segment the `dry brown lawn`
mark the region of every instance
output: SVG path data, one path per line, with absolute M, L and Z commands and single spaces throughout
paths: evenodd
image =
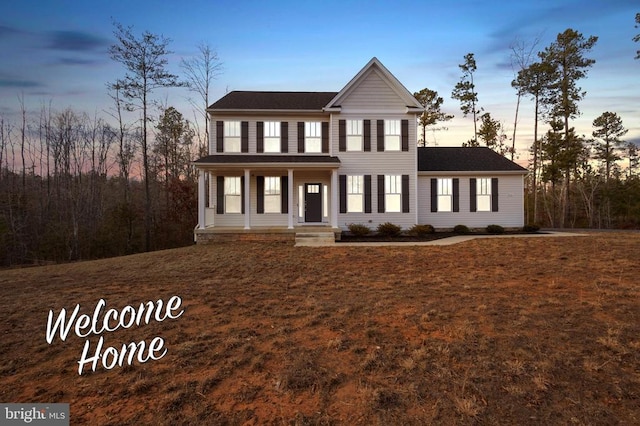
M 297 248 L 283 244 L 242 243 L 192 247 L 104 260 L 0 272 L 0 402 L 69 402 L 72 424 L 404 424 L 640 424 L 640 233 L 603 233 L 582 237 L 560 238 L 484 239 L 447 247 L 353 247 Z M 45 339 L 47 313 L 81 304 L 81 313 L 92 313 L 98 299 L 105 298 L 108 307 L 120 307 L 180 295 L 186 312 L 179 318 L 104 334 L 105 346 L 163 337 L 168 353 L 163 359 L 77 375 L 78 363 L 85 340 L 73 335 L 48 345 Z

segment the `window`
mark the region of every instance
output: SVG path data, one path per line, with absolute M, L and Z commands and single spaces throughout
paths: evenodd
M 401 147 L 401 120 L 385 120 L 384 123 L 385 147 L 385 151 L 400 151 Z
M 437 179 L 437 212 L 452 212 L 453 187 L 453 183 L 451 178 L 446 178 L 442 179 Z
M 363 203 L 364 189 L 363 176 L 347 176 L 347 212 L 352 213 L 363 213 Z
M 305 122 L 305 153 L 322 153 L 321 128 L 321 122 Z
M 264 122 L 264 153 L 281 153 L 281 144 L 280 140 L 281 132 L 281 122 Z
M 477 199 L 476 211 L 481 212 L 487 212 L 491 211 L 491 178 L 478 178 L 476 181 L 476 201 Z
M 240 121 L 224 121 L 224 152 L 230 152 L 237 153 L 241 152 L 241 125 Z
M 363 120 L 346 120 L 346 151 L 363 151 Z
M 275 177 L 265 176 L 264 179 L 264 213 L 281 213 L 281 177 Z
M 400 175 L 385 175 L 385 212 L 401 212 L 402 202 L 402 181 Z
M 241 177 L 224 177 L 224 191 L 225 213 L 241 213 L 242 208 L 241 189 Z

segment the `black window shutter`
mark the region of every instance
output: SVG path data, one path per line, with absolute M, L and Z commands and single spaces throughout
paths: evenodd
M 329 123 L 327 122 L 322 122 L 321 127 L 321 137 L 322 149 L 322 153 L 329 153 Z
M 281 179 L 281 213 L 286 214 L 288 214 L 288 176 L 282 176 Z
M 435 178 L 431 178 L 431 198 L 430 196 L 431 202 L 431 212 L 437 212 L 438 210 L 438 198 L 437 189 L 438 191 L 437 179 Z
M 402 151 L 409 151 L 409 147 L 408 126 L 409 122 L 406 118 L 401 121 L 401 141 Z
M 224 176 L 216 176 L 216 214 L 224 214 Z
M 339 175 L 339 207 L 340 213 L 347 213 L 347 175 Z
M 492 212 L 498 212 L 499 210 L 498 202 L 499 198 L 498 187 L 498 178 L 493 178 L 491 179 L 492 189 L 492 199 L 491 204 Z
M 264 176 L 256 176 L 256 187 L 257 197 L 256 208 L 257 214 L 264 214 Z
M 260 121 L 259 120 L 256 124 L 256 149 L 257 153 L 263 153 L 264 151 L 264 122 Z
M 380 152 L 384 152 L 385 143 L 384 136 L 384 120 L 377 120 L 377 151 Z
M 470 178 L 469 182 L 470 188 L 470 212 L 477 212 L 477 182 L 476 178 Z
M 223 121 L 217 121 L 216 124 L 216 151 L 219 152 L 223 152 L 224 130 L 224 126 Z
M 245 197 L 244 186 L 245 178 L 243 175 L 241 178 L 241 213 L 244 214 L 245 214 Z
M 408 213 L 410 212 L 410 208 L 409 185 L 409 175 L 402 175 L 402 212 L 404 213 Z
M 339 129 L 339 151 L 341 152 L 345 152 L 346 150 L 346 120 L 341 119 L 338 123 Z
M 458 212 L 460 211 L 459 206 L 459 179 L 454 177 L 453 182 L 453 192 L 452 190 L 453 196 L 453 212 Z
M 371 120 L 363 120 L 363 125 L 364 151 L 366 152 L 370 152 L 371 150 Z
M 281 122 L 281 153 L 288 153 L 288 136 L 289 138 L 288 129 L 288 122 Z
M 304 153 L 305 149 L 305 127 L 304 122 L 298 122 L 298 153 Z
M 378 190 L 378 213 L 384 213 L 385 211 L 385 176 L 383 175 L 379 175 L 377 176 Z
M 249 151 L 248 135 L 248 131 L 249 123 L 246 121 L 242 121 L 241 124 L 241 152 L 246 153 L 250 152 Z
M 364 212 L 367 213 L 371 213 L 372 211 L 372 202 L 371 179 L 371 175 L 365 175 L 364 178 Z

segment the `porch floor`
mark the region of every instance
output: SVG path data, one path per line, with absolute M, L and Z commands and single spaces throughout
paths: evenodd
M 276 240 L 295 241 L 297 234 L 310 234 L 333 233 L 336 240 L 340 240 L 342 230 L 325 224 L 313 225 L 306 224 L 297 226 L 292 229 L 285 227 L 253 227 L 249 230 L 242 227 L 208 227 L 204 229 L 195 229 L 194 233 L 196 242 L 202 243 L 220 241 L 247 240 Z

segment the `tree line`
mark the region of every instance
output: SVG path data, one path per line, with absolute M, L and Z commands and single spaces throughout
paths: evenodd
M 571 122 L 580 115 L 579 103 L 587 93 L 578 85 L 596 61 L 587 56 L 599 38 L 595 36 L 585 37 L 576 30 L 568 29 L 558 35 L 550 45 L 534 54 L 538 40 L 533 40 L 529 45 L 519 42 L 512 45 L 512 62 L 517 68 L 512 84 L 517 96 L 512 137 L 507 136 L 505 125 L 480 107 L 474 78 L 477 67 L 474 53 L 464 55 L 464 62 L 458 66 L 463 74 L 451 93 L 452 98 L 458 100 L 463 117 L 471 116 L 473 124 L 473 136 L 463 146 L 487 146 L 514 161 L 517 124 L 520 104 L 523 98 L 529 98 L 534 104 L 534 130 L 533 141 L 529 148 L 530 160 L 526 186 L 526 219 L 528 223 L 556 227 L 640 228 L 640 186 L 638 145 L 623 139 L 627 132 L 621 117 L 614 111 L 605 111 L 593 120 L 591 137 L 577 134 Z M 422 130 L 421 143 L 426 145 L 427 128 L 434 130 L 453 117 L 440 111 L 443 101 L 436 91 L 426 88 L 414 94 L 426 109 L 420 119 Z M 636 24 L 640 24 L 640 14 L 635 15 Z M 640 43 L 640 34 L 632 39 Z M 634 59 L 640 59 L 639 50 Z
M 132 28 L 114 22 L 115 41 L 109 52 L 111 59 L 123 66 L 123 76 L 106 84 L 112 103 L 105 117 L 93 116 L 69 108 L 58 112 L 50 105 L 42 105 L 39 112 L 28 112 L 20 96 L 20 119 L 9 122 L 0 115 L 0 266 L 80 260 L 122 255 L 145 251 L 183 246 L 193 242 L 193 229 L 197 221 L 197 178 L 190 162 L 207 153 L 209 120 L 205 112 L 212 80 L 221 72 L 222 65 L 213 49 L 205 44 L 198 46 L 198 55 L 181 61 L 182 76 L 168 73 L 169 39 L 147 32 L 135 35 Z M 156 88 L 188 87 L 196 96 L 191 102 L 199 115 L 195 121 L 187 120 L 175 107 L 160 103 L 154 96 Z

